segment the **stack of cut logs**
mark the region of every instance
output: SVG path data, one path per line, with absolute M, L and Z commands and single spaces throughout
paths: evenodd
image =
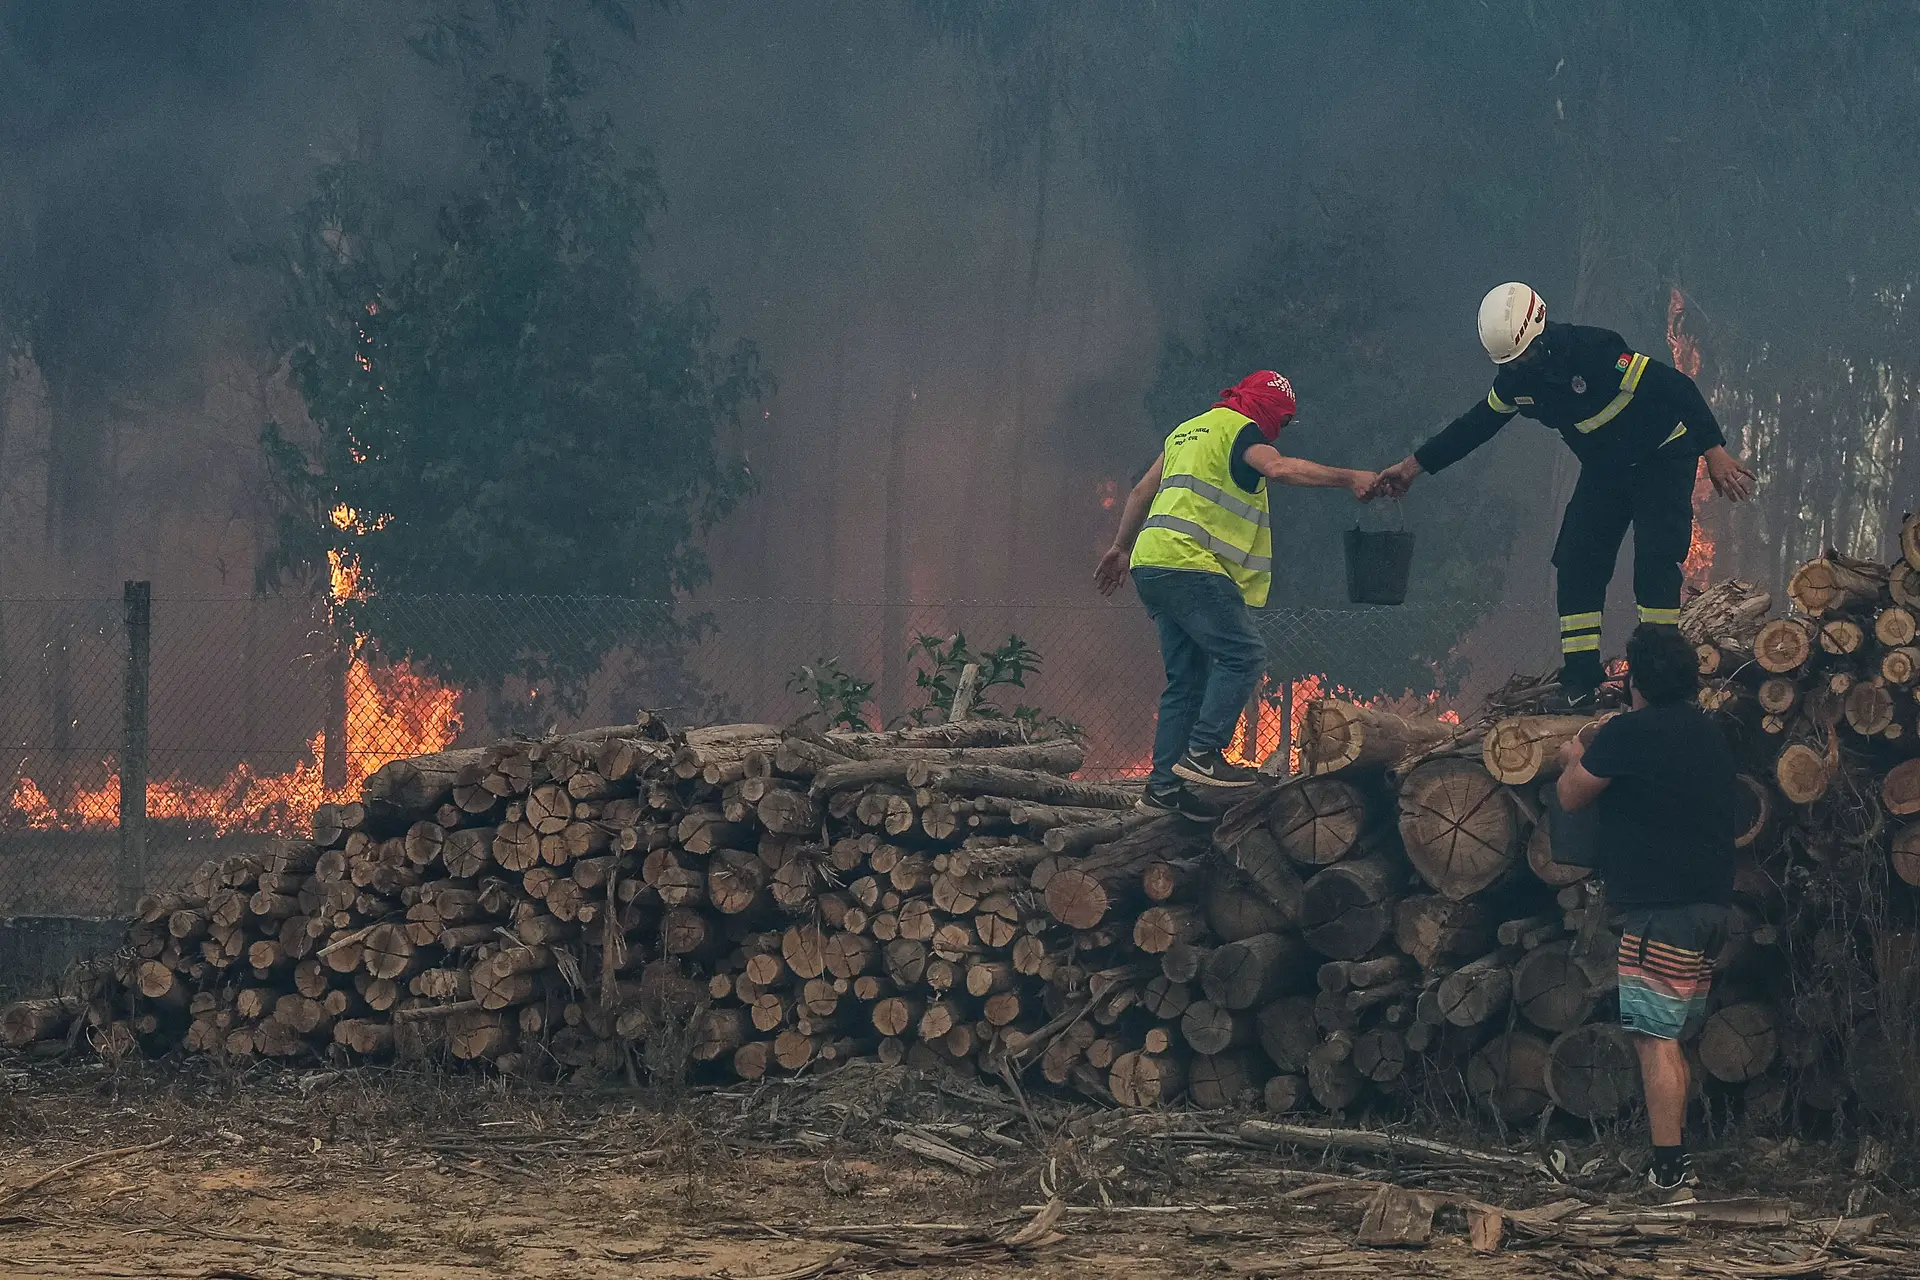
M 828 733 L 756 724 L 673 731 L 661 720 L 396 761 L 369 779 L 361 802 L 321 807 L 312 839 L 203 867 L 183 890 L 144 901 L 124 954 L 90 966 L 72 992 L 0 1012 L 0 1044 L 189 1050 L 232 1058 L 447 1056 L 526 1076 L 673 1067 L 744 1077 L 829 1068 L 853 1057 L 1038 1077 L 1106 1100 L 1344 1111 L 1405 1095 L 1425 1080 L 1460 1080 L 1482 1107 L 1516 1124 L 1553 1107 L 1587 1119 L 1617 1114 L 1639 1090 L 1633 1052 L 1612 1018 L 1613 921 L 1586 870 L 1555 862 L 1541 806 L 1561 745 L 1591 718 L 1536 714 L 1542 682 L 1514 682 L 1477 723 L 1446 723 L 1329 699 L 1312 705 L 1302 730 L 1306 777 L 1262 785 L 1213 828 L 1135 809 L 1136 789 L 1073 780 L 1082 750 L 1068 739 L 1027 742 L 1018 723 L 990 718 L 883 733 Z M 1920 826 L 1887 821 L 1919 813 L 1920 522 L 1908 521 L 1902 559 L 1889 568 L 1829 554 L 1794 575 L 1792 617 L 1769 620 L 1770 599 L 1744 582 L 1720 583 L 1687 605 L 1680 624 L 1700 652 L 1701 704 L 1723 718 L 1743 754 L 1739 895 L 1696 1059 L 1710 1088 L 1764 1114 L 1794 1102 L 1831 1109 L 1854 1091 L 1882 1110 L 1916 1109 L 1889 987 L 1855 1005 L 1810 997 L 1802 955 L 1836 969 L 1850 955 L 1882 977 L 1913 967 L 1912 934 L 1876 924 L 1911 910 L 1920 872 Z M 1891 912 L 1848 896 L 1865 854 L 1896 901 Z

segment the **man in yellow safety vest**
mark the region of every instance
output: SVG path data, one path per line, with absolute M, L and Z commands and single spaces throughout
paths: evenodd
M 1225 760 L 1223 752 L 1265 666 L 1266 651 L 1248 610 L 1266 603 L 1273 561 L 1267 480 L 1300 486 L 1348 488 L 1358 500 L 1367 501 L 1376 478 L 1373 472 L 1331 467 L 1283 455 L 1272 444 L 1296 413 L 1296 399 L 1287 378 L 1264 369 L 1227 388 L 1210 410 L 1177 426 L 1166 438 L 1162 453 L 1127 497 L 1116 537 L 1096 568 L 1096 586 L 1111 596 L 1130 569 L 1136 590 L 1158 630 L 1167 678 L 1156 726 L 1152 768 L 1141 804 L 1144 809 L 1199 814 L 1183 781 L 1210 788 L 1243 787 L 1255 781 L 1257 770 Z

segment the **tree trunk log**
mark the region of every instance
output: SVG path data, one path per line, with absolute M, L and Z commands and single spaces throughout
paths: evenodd
M 1305 711 L 1301 750 L 1303 770 L 1316 776 L 1351 768 L 1390 767 L 1411 754 L 1449 740 L 1457 730 L 1433 717 L 1408 718 L 1336 699 L 1321 699 L 1311 702 Z
M 1303 943 L 1294 936 L 1270 932 L 1218 947 L 1209 955 L 1201 973 L 1202 986 L 1209 1001 L 1234 1011 L 1267 1004 L 1284 995 L 1310 987 L 1314 971 Z
M 1677 624 L 1682 636 L 1692 643 L 1724 646 L 1750 654 L 1754 638 L 1772 606 L 1771 595 L 1748 581 L 1730 579 L 1714 583 L 1682 607 Z
M 1335 863 L 1352 853 L 1368 823 L 1365 799 L 1358 788 L 1342 778 L 1315 778 L 1284 790 L 1276 796 L 1268 813 L 1267 825 L 1282 852 L 1302 866 L 1319 867 Z
M 1578 735 L 1593 719 L 1588 716 L 1518 716 L 1501 720 L 1490 729 L 1483 743 L 1482 760 L 1489 774 L 1498 781 L 1510 785 L 1519 785 L 1557 776 L 1559 772 L 1558 753 L 1561 746 Z
M 1309 1056 L 1320 1040 L 1313 998 L 1295 995 L 1276 1001 L 1261 1008 L 1256 1016 L 1256 1032 L 1263 1050 L 1276 1069 L 1284 1073 L 1299 1075 L 1306 1071 Z
M 1878 737 L 1894 722 L 1895 708 L 1893 695 L 1883 682 L 1871 681 L 1857 684 L 1848 692 L 1844 705 L 1844 713 L 1847 724 L 1856 733 L 1866 737 Z
M 456 782 L 463 770 L 481 764 L 486 748 L 468 748 L 390 761 L 368 776 L 362 785 L 362 797 L 369 802 L 385 802 L 398 811 L 414 814 L 431 812 L 451 799 Z
M 1185 1064 L 1179 1057 L 1157 1055 L 1136 1051 L 1123 1054 L 1114 1059 L 1107 1078 L 1108 1089 L 1120 1106 L 1149 1108 L 1165 1105 L 1177 1099 L 1186 1084 Z
M 41 1040 L 49 1040 L 64 1034 L 77 1016 L 86 1011 L 86 1001 L 76 996 L 18 1001 L 0 1010 L 0 1045 L 10 1049 L 20 1049 Z
M 1047 773 L 1013 769 L 1000 766 L 959 764 L 938 766 L 927 770 L 925 782 L 919 784 L 949 795 L 972 795 L 986 793 L 1009 798 L 1056 804 L 1112 809 L 1133 809 L 1138 802 L 1138 794 L 1131 790 L 1098 784 L 1072 781 Z
M 1394 909 L 1402 879 L 1401 871 L 1383 854 L 1344 862 L 1320 870 L 1305 885 L 1301 915 L 1302 934 L 1307 944 L 1322 954 L 1337 959 L 1356 959 L 1367 954 L 1392 929 Z
M 1403 899 L 1396 908 L 1394 933 L 1396 946 L 1424 969 L 1485 953 L 1494 940 L 1494 923 L 1482 905 L 1470 900 L 1463 901 L 1435 895 Z
M 1249 1057 L 1241 1052 L 1196 1056 L 1188 1066 L 1188 1095 L 1195 1106 L 1211 1109 L 1251 1107 L 1261 1096 L 1261 1083 L 1264 1073 L 1257 1073 Z
M 1147 954 L 1159 955 L 1178 942 L 1195 942 L 1205 934 L 1205 918 L 1201 908 L 1193 903 L 1152 907 L 1141 913 L 1135 923 L 1132 936 L 1137 949 Z
M 1811 804 L 1824 795 L 1831 782 L 1831 774 L 1825 754 L 1804 743 L 1792 743 L 1782 749 L 1776 758 L 1774 768 L 1775 780 L 1782 794 L 1792 803 L 1798 805 Z M 1889 795 L 1889 809 L 1895 812 L 1892 801 Z M 1892 784 L 1893 774 L 1888 774 L 1887 783 Z
M 1445 897 L 1461 901 L 1498 881 L 1513 866 L 1518 848 L 1518 823 L 1510 796 L 1480 765 L 1462 760 L 1442 758 L 1424 763 L 1410 772 L 1400 790 L 1401 832 L 1408 857 L 1424 880 Z
M 1275 909 L 1289 928 L 1298 922 L 1304 888 L 1303 880 L 1291 865 L 1280 844 L 1264 826 L 1250 826 L 1224 851 L 1228 863 L 1239 872 L 1244 883 Z
M 1510 949 L 1489 954 L 1455 971 L 1442 980 L 1437 991 L 1438 1013 L 1446 1023 L 1459 1027 L 1474 1027 L 1484 1025 L 1505 1010 L 1512 996 L 1513 986 L 1512 964 L 1516 955 Z
M 1890 814 L 1906 817 L 1920 812 L 1920 757 L 1903 761 L 1891 768 L 1882 781 L 1882 797 Z
M 1729 1083 L 1741 1083 L 1757 1078 L 1771 1066 L 1777 1054 L 1779 1041 L 1776 1015 L 1771 1005 L 1757 1002 L 1744 1002 L 1725 1006 L 1708 1017 L 1697 1047 L 1701 1064 L 1714 1078 Z
M 1756 663 L 1766 671 L 1780 675 L 1800 670 L 1812 655 L 1814 630 L 1807 620 L 1799 618 L 1783 618 L 1773 620 L 1762 627 L 1755 640 L 1754 652 Z
M 1271 1113 L 1282 1114 L 1305 1110 L 1310 1094 L 1304 1076 L 1299 1074 L 1277 1074 L 1268 1078 L 1263 1090 L 1262 1103 L 1265 1110 Z
M 1571 940 L 1546 944 L 1526 953 L 1514 966 L 1512 999 L 1516 1007 L 1533 1025 L 1549 1032 L 1567 1032 L 1585 1022 L 1593 1011 L 1599 992 L 1594 977 L 1575 954 Z
M 1198 1054 L 1217 1054 L 1252 1043 L 1256 1038 L 1255 1018 L 1245 1013 L 1233 1011 L 1205 1000 L 1190 1004 L 1180 1020 L 1181 1032 L 1188 1045 Z
M 1403 1034 L 1394 1028 L 1382 1026 L 1360 1033 L 1354 1041 L 1353 1064 L 1361 1076 L 1376 1083 L 1388 1083 L 1402 1077 L 1410 1054 Z
M 1890 855 L 1892 868 L 1900 880 L 1909 885 L 1920 886 L 1920 823 L 1911 823 L 1899 830 L 1893 838 Z
M 1791 577 L 1788 588 L 1789 595 L 1801 610 L 1814 617 L 1871 605 L 1878 600 L 1886 586 L 1887 570 L 1883 567 L 1841 556 L 1830 550 L 1821 558 L 1804 563 Z
M 1242 878 L 1234 874 L 1217 870 L 1208 879 L 1204 901 L 1208 925 L 1221 941 L 1234 942 L 1260 934 L 1287 931 L 1297 926 L 1297 912 L 1291 915 L 1270 903 Z
M 1347 1032 L 1335 1032 L 1312 1050 L 1308 1056 L 1306 1075 L 1309 1091 L 1320 1106 L 1329 1111 L 1340 1112 L 1357 1102 L 1366 1092 L 1366 1082 L 1353 1063 L 1353 1039 Z
M 1572 1115 L 1587 1120 L 1609 1119 L 1619 1114 L 1641 1092 L 1639 1062 L 1626 1032 L 1615 1023 L 1595 1022 L 1578 1027 L 1555 1037 L 1549 1048 L 1543 1084 L 1556 1107 Z
M 1848 618 L 1833 618 L 1820 621 L 1817 632 L 1817 640 L 1820 650 L 1828 655 L 1841 656 L 1851 655 L 1860 651 L 1865 643 L 1866 631 L 1858 622 Z
M 1476 1052 L 1468 1063 L 1464 1077 L 1470 1094 L 1484 1109 L 1508 1123 L 1524 1123 L 1537 1117 L 1551 1101 L 1544 1082 L 1549 1053 L 1547 1044 L 1532 1034 L 1516 1031 L 1500 1035 Z

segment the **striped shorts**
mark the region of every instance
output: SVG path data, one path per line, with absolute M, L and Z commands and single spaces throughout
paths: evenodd
M 1629 909 L 1618 953 L 1618 993 L 1622 1024 L 1633 1033 L 1675 1041 L 1697 1030 L 1705 1017 L 1715 957 L 1724 943 L 1726 909 L 1709 903 L 1683 906 Z

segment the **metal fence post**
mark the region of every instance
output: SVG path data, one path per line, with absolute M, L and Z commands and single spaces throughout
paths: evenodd
M 123 742 L 119 761 L 119 886 L 121 911 L 131 914 L 137 899 L 145 890 L 147 878 L 147 782 L 148 772 L 151 606 L 151 582 L 126 581 L 123 589 L 124 619 L 128 649 L 124 688 Z
M 1289 677 L 1278 681 L 1279 697 L 1279 751 L 1283 753 L 1283 772 L 1290 776 L 1293 772 L 1292 763 L 1293 731 L 1292 717 L 1293 703 L 1293 680 Z

